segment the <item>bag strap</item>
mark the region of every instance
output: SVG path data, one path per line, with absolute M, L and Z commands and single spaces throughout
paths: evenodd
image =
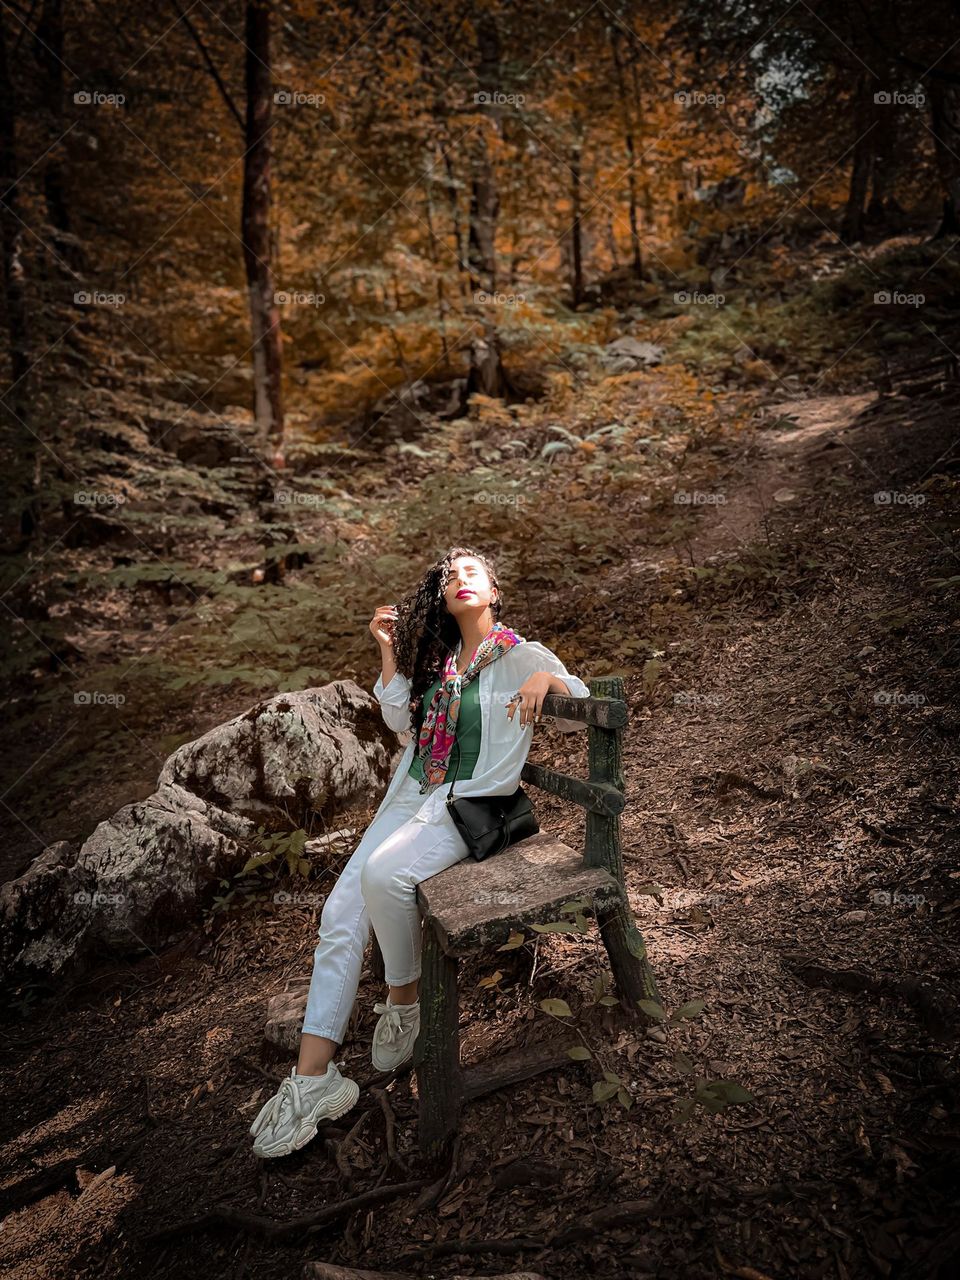
M 499 848 L 493 852 L 496 854 L 501 853 L 507 846 L 510 836 L 509 822 L 504 822 L 504 830 L 503 841 Z
M 454 778 L 451 782 L 450 788 L 448 792 L 447 799 L 449 799 L 453 792 L 453 786 L 455 781 L 457 780 L 456 775 L 459 771 L 460 759 L 460 743 L 458 738 L 456 741 L 456 746 L 458 754 L 457 769 Z

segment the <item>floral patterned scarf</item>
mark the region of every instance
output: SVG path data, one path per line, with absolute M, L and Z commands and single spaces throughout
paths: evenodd
M 462 675 L 457 671 L 455 650 L 447 655 L 439 686 L 426 712 L 419 734 L 417 753 L 422 765 L 424 778 L 423 786 L 444 781 L 456 735 L 462 688 L 476 678 L 483 667 L 498 659 L 512 646 L 524 642 L 524 637 L 497 621 L 475 651 L 468 666 Z

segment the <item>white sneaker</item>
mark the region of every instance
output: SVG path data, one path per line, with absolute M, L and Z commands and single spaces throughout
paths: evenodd
M 420 1025 L 420 1009 L 419 1000 L 407 1005 L 393 1005 L 388 993 L 387 1002 L 377 1002 L 373 1011 L 381 1015 L 375 1029 L 372 1044 L 372 1061 L 375 1068 L 382 1071 L 394 1070 L 412 1057 Z
M 254 1137 L 253 1152 L 260 1157 L 280 1157 L 299 1149 L 316 1136 L 319 1121 L 337 1119 L 354 1106 L 359 1096 L 359 1087 L 354 1081 L 341 1076 L 337 1064 L 331 1061 L 324 1076 L 299 1076 L 294 1065 L 288 1077 L 284 1078 L 275 1096 L 264 1105 L 250 1127 L 250 1134 Z

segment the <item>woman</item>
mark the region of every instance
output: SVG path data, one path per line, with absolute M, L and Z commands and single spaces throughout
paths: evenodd
M 413 732 L 376 814 L 324 903 L 297 1064 L 251 1125 L 255 1154 L 269 1158 L 289 1154 L 315 1137 L 319 1122 L 339 1118 L 358 1101 L 358 1084 L 341 1075 L 333 1057 L 344 1038 L 357 993 L 371 923 L 383 955 L 388 995 L 373 1008 L 380 1016 L 373 1036 L 372 1061 L 377 1070 L 391 1071 L 411 1058 L 419 1029 L 418 981 L 420 974 L 421 926 L 415 886 L 470 855 L 446 808 L 446 794 L 454 781 L 456 797 L 506 795 L 514 793 L 548 692 L 589 698 L 589 690 L 546 646 L 525 639 L 499 622 L 504 600 L 491 561 L 469 548 L 454 547 L 425 573 L 414 591 L 397 606 L 379 605 L 369 627 L 380 647 L 382 670 L 373 689 L 390 729 Z M 562 732 L 582 728 L 584 722 L 553 718 Z

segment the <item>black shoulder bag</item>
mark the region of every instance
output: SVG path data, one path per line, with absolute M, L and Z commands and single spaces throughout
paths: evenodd
M 520 786 L 510 796 L 476 797 L 453 797 L 453 781 L 446 799 L 446 806 L 473 859 L 479 861 L 501 852 L 510 845 L 538 833 L 540 829 L 529 798 Z M 457 740 L 458 770 L 460 746 Z

